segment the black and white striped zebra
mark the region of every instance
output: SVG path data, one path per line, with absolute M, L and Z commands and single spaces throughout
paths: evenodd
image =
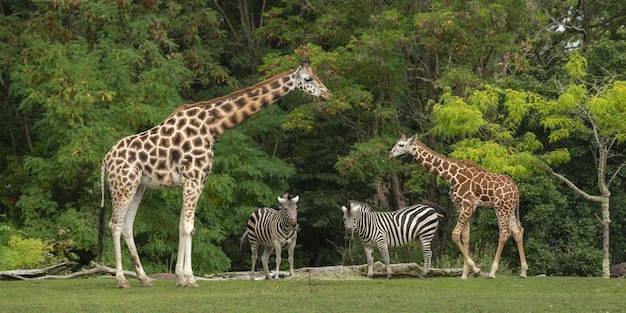
M 241 241 L 241 250 L 247 238 L 250 244 L 252 265 L 250 275 L 252 280 L 258 256 L 258 249 L 260 245 L 264 246 L 264 251 L 261 258 L 266 279 L 271 279 L 268 267 L 269 258 L 273 250 L 275 250 L 276 270 L 275 276 L 278 280 L 278 276 L 281 260 L 281 252 L 284 245 L 287 245 L 290 276 L 294 276 L 293 261 L 293 254 L 295 249 L 297 237 L 297 203 L 299 200 L 299 196 L 292 197 L 288 192 L 282 197 L 278 197 L 281 207 L 279 210 L 263 207 L 252 213 L 248 221 L 247 231 L 243 234 Z
M 389 258 L 388 247 L 400 247 L 408 245 L 412 241 L 418 238 L 424 258 L 424 264 L 421 278 L 425 278 L 428 274 L 432 257 L 431 244 L 439 223 L 439 215 L 435 207 L 441 211 L 443 217 L 446 211 L 434 203 L 430 205 L 422 204 L 414 205 L 391 212 L 377 212 L 365 203 L 349 199 L 347 206 L 342 206 L 344 225 L 347 237 L 351 239 L 355 234 L 361 238 L 366 254 L 368 265 L 367 278 L 373 277 L 373 254 L 376 247 L 379 251 L 387 268 L 387 278 L 390 279 L 392 275 Z

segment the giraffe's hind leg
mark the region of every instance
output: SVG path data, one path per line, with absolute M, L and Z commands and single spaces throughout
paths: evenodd
M 511 234 L 511 229 L 510 218 L 513 218 L 513 212 L 509 210 L 499 209 L 497 207 L 495 208 L 497 219 L 498 217 L 499 237 L 498 246 L 495 255 L 491 268 L 490 272 L 487 277 L 488 278 L 492 279 L 496 278 L 496 273 L 498 269 L 502 251 L 506 242 L 509 238 Z M 500 212 L 504 212 L 509 213 L 506 215 L 497 213 Z
M 125 241 L 136 269 L 137 277 L 143 287 L 149 287 L 153 286 L 152 280 L 146 274 L 142 266 L 134 239 L 133 230 L 133 226 L 138 207 L 146 188 L 145 186 L 139 186 L 128 207 L 122 228 L 122 236 Z
M 519 221 L 515 218 L 511 218 L 510 224 L 511 228 L 511 232 L 513 233 L 513 237 L 516 243 L 520 259 L 521 272 L 519 278 L 526 278 L 526 273 L 528 269 L 528 265 L 526 260 L 525 255 L 523 244 L 523 239 L 524 229 Z
M 143 270 L 134 241 L 132 229 L 137 209 L 146 187 L 139 186 L 138 180 L 126 186 L 115 186 L 118 188 L 110 188 L 113 206 L 111 218 L 109 225 L 112 235 L 114 245 L 114 249 L 116 268 L 116 277 L 118 284 L 118 288 L 129 288 L 130 286 L 123 273 L 121 246 L 121 238 L 123 236 L 136 268 L 137 275 L 143 286 L 151 286 L 151 279 L 148 278 Z

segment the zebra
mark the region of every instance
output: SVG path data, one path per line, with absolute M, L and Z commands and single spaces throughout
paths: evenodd
M 258 249 L 259 245 L 264 245 L 264 251 L 262 255 L 262 260 L 265 277 L 269 281 L 271 278 L 268 268 L 269 258 L 272 252 L 272 247 L 275 251 L 276 271 L 275 276 L 278 280 L 279 269 L 281 261 L 281 252 L 284 245 L 287 245 L 290 276 L 294 276 L 293 260 L 293 255 L 296 244 L 298 224 L 297 223 L 297 203 L 299 200 L 299 196 L 292 197 L 289 193 L 285 193 L 282 197 L 277 197 L 282 207 L 278 210 L 266 207 L 261 208 L 252 213 L 248 221 L 248 226 L 241 239 L 240 247 L 242 252 L 247 238 L 250 244 L 252 265 L 250 275 L 250 280 L 254 279 L 254 272 L 256 263 L 258 256 Z
M 392 275 L 389 258 L 388 247 L 400 247 L 405 246 L 418 237 L 424 259 L 424 266 L 419 278 L 425 278 L 429 273 L 432 254 L 431 247 L 431 242 L 436 232 L 440 217 L 446 216 L 445 210 L 434 203 L 413 205 L 391 212 L 377 212 L 365 203 L 349 199 L 347 206 L 342 206 L 344 226 L 346 230 L 346 237 L 352 239 L 355 233 L 360 237 L 366 254 L 368 265 L 367 278 L 373 278 L 373 257 L 374 249 L 378 248 L 387 270 L 387 279 L 391 279 Z

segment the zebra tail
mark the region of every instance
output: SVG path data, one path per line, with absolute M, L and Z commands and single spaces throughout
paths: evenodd
M 246 244 L 248 241 L 248 231 L 246 230 L 242 236 L 240 243 L 240 249 L 243 253 L 246 246 Z
M 427 205 L 435 209 L 435 210 L 440 217 L 444 218 L 448 216 L 447 210 L 441 206 L 439 204 L 432 201 L 427 200 L 423 200 L 422 203 Z

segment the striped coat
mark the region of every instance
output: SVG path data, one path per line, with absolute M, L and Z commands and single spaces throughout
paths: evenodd
M 392 212 L 381 212 L 373 211 L 371 207 L 359 201 L 349 200 L 346 206 L 342 206 L 344 225 L 347 237 L 351 238 L 356 234 L 362 241 L 366 254 L 368 265 L 368 278 L 373 277 L 373 252 L 376 247 L 379 251 L 387 269 L 387 278 L 390 279 L 392 275 L 390 266 L 388 247 L 401 247 L 407 245 L 418 238 L 424 258 L 424 264 L 421 278 L 426 277 L 430 269 L 430 264 L 432 256 L 431 243 L 437 229 L 439 221 L 439 215 L 433 206 L 421 204 L 411 206 Z
M 293 254 L 295 249 L 297 236 L 297 204 L 299 197 L 292 197 L 288 192 L 282 197 L 277 198 L 282 206 L 279 210 L 263 207 L 252 213 L 248 221 L 247 230 L 242 237 L 241 242 L 242 251 L 246 239 L 250 242 L 252 264 L 250 276 L 252 280 L 258 256 L 258 249 L 260 245 L 264 246 L 264 251 L 261 258 L 266 279 L 271 279 L 268 266 L 269 259 L 272 251 L 275 251 L 276 269 L 276 273 L 275 277 L 278 278 L 281 260 L 281 253 L 283 246 L 287 245 L 290 274 L 294 276 L 293 261 Z

